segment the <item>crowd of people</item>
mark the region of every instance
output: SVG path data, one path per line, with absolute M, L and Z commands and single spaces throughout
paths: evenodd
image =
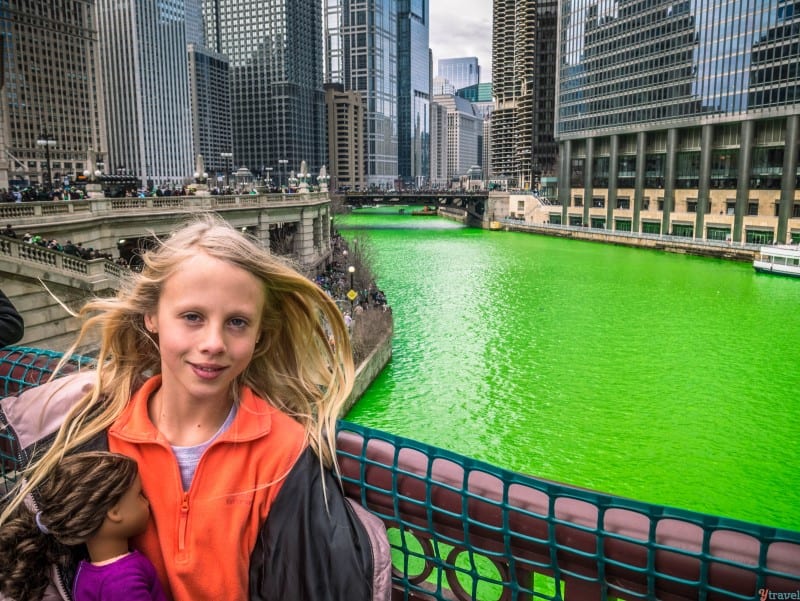
M 100 251 L 91 247 L 84 247 L 82 242 L 73 243 L 69 238 L 63 244 L 57 239 L 47 239 L 38 234 L 25 233 L 20 237 L 11 224 L 7 224 L 4 229 L 0 229 L 0 235 L 15 239 L 19 239 L 23 242 L 54 250 L 86 260 L 97 259 L 101 258 L 110 260 L 122 265 L 126 265 L 125 261 L 120 258 L 115 260 L 110 253 Z

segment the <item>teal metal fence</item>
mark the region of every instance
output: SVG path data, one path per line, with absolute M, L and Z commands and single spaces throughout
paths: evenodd
M 518 474 L 423 443 L 342 421 L 338 436 L 339 459 L 346 493 L 384 520 L 392 547 L 394 599 L 467 600 L 493 601 L 546 599 L 555 601 L 632 600 L 684 601 L 800 599 L 800 533 L 635 501 Z M 12 347 L 0 352 L 0 397 L 47 380 L 60 355 L 45 350 Z M 8 434 L 0 430 L 0 465 L 4 479 L 12 478 L 18 467 Z M 90 359 L 75 358 L 72 366 L 92 364 Z

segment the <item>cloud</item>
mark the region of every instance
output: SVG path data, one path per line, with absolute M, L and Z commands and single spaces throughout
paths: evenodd
M 433 56 L 433 69 L 436 76 L 438 59 L 477 56 L 481 70 L 481 82 L 491 82 L 492 1 L 484 0 L 433 0 L 430 5 L 430 45 Z

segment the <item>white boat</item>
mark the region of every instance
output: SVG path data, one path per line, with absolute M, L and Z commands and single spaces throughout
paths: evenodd
M 782 274 L 800 278 L 800 246 L 796 245 L 775 245 L 773 246 L 762 246 L 757 257 L 753 260 L 753 266 L 757 272 Z

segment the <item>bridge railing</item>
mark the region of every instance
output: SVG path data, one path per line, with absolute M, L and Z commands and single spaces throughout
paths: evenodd
M 393 599 L 469 600 L 521 600 L 546 599 L 554 601 L 633 600 L 686 601 L 788 599 L 800 597 L 800 533 L 621 498 L 518 474 L 423 443 L 342 421 L 338 436 L 339 459 L 346 493 L 384 520 L 393 550 Z M 0 397 L 48 379 L 58 355 L 36 349 L 12 348 L 0 351 Z M 0 467 L 5 478 L 12 477 L 17 466 L 8 438 L 0 429 Z

